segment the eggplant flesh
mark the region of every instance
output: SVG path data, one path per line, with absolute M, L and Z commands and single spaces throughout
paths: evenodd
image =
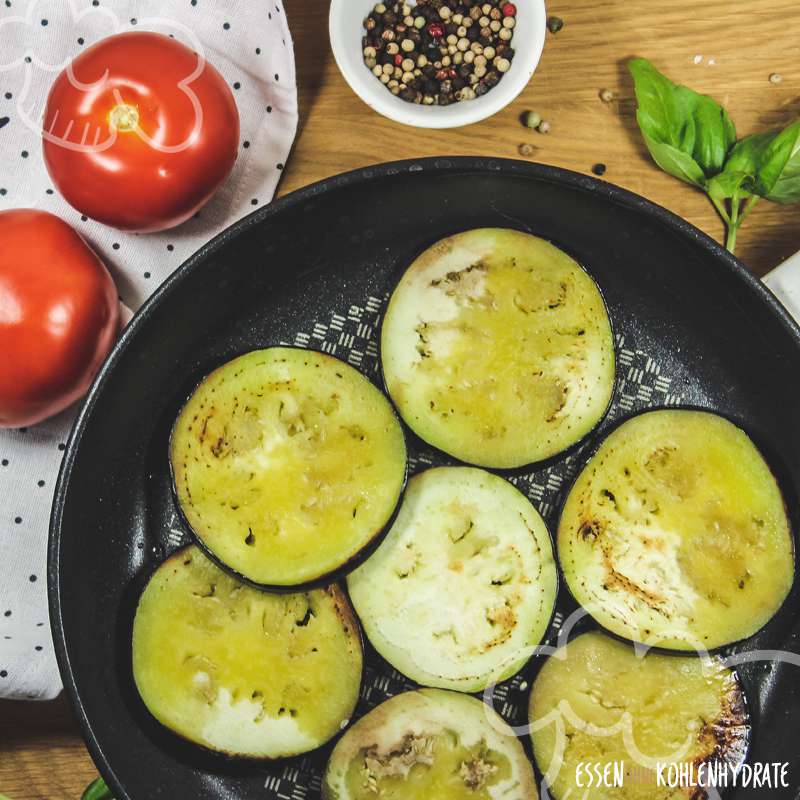
M 598 424 L 610 403 L 615 377 L 615 356 L 611 323 L 598 287 L 581 266 L 560 249 L 538 237 L 508 229 L 476 229 L 438 242 L 418 257 L 403 275 L 389 302 L 381 333 L 381 359 L 387 389 L 405 422 L 425 441 L 466 463 L 495 468 L 512 468 L 547 459 L 577 443 Z
M 794 580 L 793 540 L 780 488 L 762 455 L 744 432 L 727 420 L 709 412 L 677 409 L 653 411 L 633 417 L 610 434 L 584 468 L 569 493 L 559 525 L 557 541 L 559 559 L 571 593 L 605 628 L 623 637 L 674 650 L 709 650 L 749 637 L 765 625 L 781 606 Z
M 532 768 L 519 741 L 502 718 L 475 698 L 437 689 L 424 689 L 398 695 L 380 705 L 356 723 L 336 745 L 327 767 L 322 786 L 322 800 L 419 800 L 424 797 L 448 800 L 537 800 L 538 796 Z
M 134 679 L 143 702 L 158 721 L 177 734 L 205 748 L 234 756 L 268 760 L 301 753 L 317 748 L 337 733 L 350 717 L 357 702 L 364 658 L 357 624 L 343 592 L 336 585 L 299 594 L 271 594 L 248 587 L 223 572 L 193 545 L 175 553 L 156 570 L 141 596 L 134 620 L 132 654 Z
M 295 348 L 274 348 L 248 353 L 220 367 L 201 382 L 180 413 L 173 430 L 170 453 L 176 495 L 182 513 L 205 548 L 222 563 L 251 582 L 270 588 L 303 586 L 324 580 L 355 558 L 384 531 L 396 508 L 406 477 L 406 449 L 401 426 L 388 400 L 358 371 L 329 355 Z
M 431 468 L 411 478 L 396 520 L 376 552 L 348 577 L 349 594 L 367 635 L 376 650 L 398 670 L 421 685 L 474 692 L 513 675 L 524 665 L 544 636 L 552 616 L 557 590 L 557 575 L 550 535 L 541 517 L 524 495 L 505 479 L 470 466 Z
M 547 660 L 533 684 L 529 710 L 535 759 L 556 800 L 588 797 L 598 800 L 703 800 L 709 795 L 701 788 L 658 786 L 658 765 L 692 765 L 695 778 L 710 774 L 708 769 L 727 770 L 729 785 L 734 771 L 745 759 L 751 729 L 738 677 L 717 659 L 657 653 L 637 654 L 634 647 L 596 631 L 576 637 Z M 607 765 L 620 766 L 623 776 L 622 786 L 595 786 L 588 790 L 587 765 L 601 774 Z

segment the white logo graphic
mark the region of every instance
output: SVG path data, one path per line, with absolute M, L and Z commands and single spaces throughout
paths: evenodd
M 90 153 L 100 153 L 112 147 L 120 133 L 134 133 L 154 150 L 163 153 L 181 152 L 192 146 L 200 134 L 204 112 L 191 84 L 204 72 L 206 61 L 201 43 L 191 28 L 177 21 L 163 17 L 150 17 L 137 20 L 137 28 L 169 35 L 179 39 L 198 55 L 194 70 L 176 84 L 191 103 L 194 115 L 192 128 L 184 140 L 176 144 L 166 144 L 142 129 L 136 105 L 125 100 L 117 87 L 111 91 L 115 104 L 109 111 L 106 124 L 83 123 L 82 131 L 75 132 L 76 120 L 65 118 L 57 108 L 44 130 L 43 123 L 45 93 L 32 90 L 36 75 L 42 71 L 55 76 L 63 71 L 72 86 L 89 97 L 104 92 L 111 82 L 107 71 L 93 83 L 84 83 L 73 73 L 72 64 L 74 53 L 59 52 L 59 47 L 48 47 L 48 37 L 41 33 L 48 19 L 40 13 L 46 5 L 48 15 L 69 16 L 75 31 L 84 26 L 103 30 L 103 37 L 129 30 L 112 11 L 101 6 L 93 6 L 78 10 L 75 0 L 59 0 L 55 3 L 44 4 L 34 0 L 28 4 L 25 15 L 13 15 L 0 18 L 0 41 L 4 46 L 0 56 L 0 72 L 23 70 L 23 85 L 16 98 L 17 116 L 26 126 L 49 142 L 71 150 Z M 67 43 L 71 49 L 75 40 L 59 35 L 60 50 Z

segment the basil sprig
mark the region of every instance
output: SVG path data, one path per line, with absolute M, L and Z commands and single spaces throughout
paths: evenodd
M 739 227 L 761 197 L 782 204 L 800 203 L 800 121 L 783 130 L 751 135 L 737 141 L 735 126 L 726 111 L 712 98 L 672 82 L 645 59 L 637 58 L 628 63 L 634 80 L 637 103 L 637 121 L 648 149 L 656 163 L 666 172 L 705 191 L 727 226 L 726 246 L 733 253 Z

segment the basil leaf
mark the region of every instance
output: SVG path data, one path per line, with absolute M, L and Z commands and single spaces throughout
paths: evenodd
M 800 123 L 796 123 L 781 131 L 756 134 L 744 138 L 734 147 L 726 164 L 725 173 L 744 173 L 748 176 L 744 186 L 753 193 L 778 203 L 792 203 L 800 200 Z
M 789 148 L 788 157 L 784 163 L 775 182 L 766 197 L 771 201 L 783 204 L 788 204 L 800 202 L 800 123 L 795 123 L 783 132 L 782 137 L 792 144 Z
M 638 58 L 629 62 L 629 69 L 634 79 L 637 102 L 637 120 L 651 153 L 659 166 L 677 177 L 700 186 L 708 179 L 721 172 L 728 154 L 736 139 L 735 127 L 727 112 L 711 98 L 672 82 L 645 59 Z M 679 151 L 696 165 L 697 169 L 691 166 L 686 158 L 680 159 L 681 169 L 668 169 L 655 156 L 653 143 Z M 680 160 L 675 157 L 669 160 L 674 162 Z M 663 148 L 660 152 L 663 159 Z
M 747 197 L 751 193 L 747 190 L 746 185 L 751 182 L 752 178 L 751 174 L 747 172 L 731 170 L 726 167 L 725 171 L 715 176 L 707 182 L 706 189 L 709 195 L 714 199 L 719 201 L 732 200 L 739 200 Z
M 81 800 L 115 800 L 102 778 L 98 777 L 87 787 L 82 796 Z
M 653 159 L 661 169 L 675 177 L 702 188 L 705 184 L 705 177 L 702 169 L 693 158 L 674 146 L 659 142 L 644 133 L 645 142 Z

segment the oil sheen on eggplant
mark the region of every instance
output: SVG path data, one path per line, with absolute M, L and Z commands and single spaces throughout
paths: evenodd
M 323 781 L 322 800 L 424 800 L 537 800 L 538 796 L 532 768 L 519 741 L 502 718 L 476 698 L 437 689 L 424 689 L 398 695 L 380 705 L 352 726 L 334 748 Z
M 730 421 L 709 412 L 677 409 L 653 411 L 633 417 L 610 434 L 580 474 L 570 492 L 560 520 L 557 539 L 559 558 L 568 585 L 575 598 L 607 629 L 626 638 L 676 650 L 713 649 L 754 635 L 776 613 L 791 588 L 794 575 L 793 540 L 781 491 L 769 467 L 749 437 Z
M 269 594 L 244 585 L 218 568 L 194 545 L 177 552 L 159 567 L 146 586 L 138 605 L 133 626 L 133 675 L 140 695 L 153 716 L 172 731 L 201 746 L 233 756 L 270 759 L 307 752 L 329 740 L 351 716 L 359 694 L 363 657 L 357 623 L 342 591 L 335 585 L 298 594 Z
M 427 470 L 411 478 L 395 523 L 375 553 L 347 578 L 350 597 L 371 643 L 396 669 L 422 685 L 475 693 L 516 673 L 531 656 L 545 633 L 553 612 L 557 590 L 557 576 L 551 540 L 544 521 L 525 496 L 503 478 L 472 467 L 440 467 Z
M 598 287 L 581 266 L 560 249 L 538 237 L 508 229 L 476 229 L 444 239 L 423 252 L 406 271 L 392 295 L 382 327 L 381 360 L 387 389 L 405 422 L 426 442 L 468 463 L 495 468 L 512 468 L 547 459 L 576 443 L 594 428 L 609 406 L 615 375 L 614 343 L 609 318 Z
M 276 347 L 246 354 L 222 366 L 202 381 L 182 410 L 173 429 L 171 459 L 177 497 L 183 514 L 205 547 L 224 564 L 251 581 L 267 587 L 291 587 L 320 581 L 356 557 L 383 532 L 397 505 L 405 481 L 406 451 L 401 425 L 384 395 L 355 369 L 330 356 L 309 350 Z
M 536 763 L 550 785 L 550 795 L 557 800 L 571 800 L 589 797 L 593 800 L 705 800 L 707 794 L 702 788 L 658 786 L 657 764 L 694 765 L 695 777 L 710 768 L 729 769 L 728 782 L 745 757 L 751 729 L 738 677 L 717 659 L 650 652 L 638 655 L 633 646 L 596 631 L 578 636 L 546 661 L 533 684 L 529 712 Z M 601 771 L 608 765 L 619 765 L 623 772 L 623 786 L 595 785 L 589 790 L 586 764 Z

